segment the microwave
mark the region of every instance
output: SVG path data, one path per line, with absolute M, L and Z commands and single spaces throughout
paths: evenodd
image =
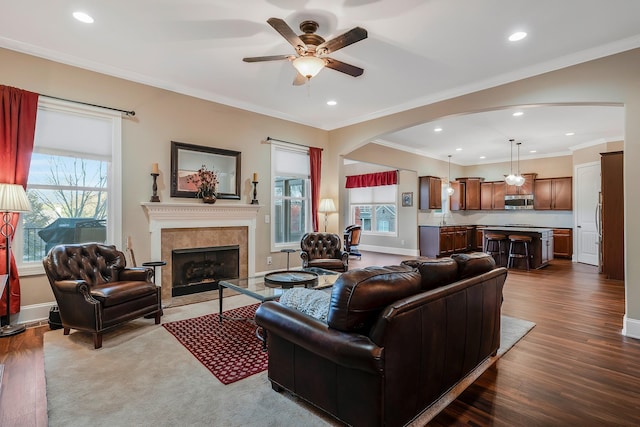
M 534 209 L 534 199 L 532 194 L 523 194 L 521 195 L 505 195 L 504 203 L 505 205 L 505 210 L 530 209 Z

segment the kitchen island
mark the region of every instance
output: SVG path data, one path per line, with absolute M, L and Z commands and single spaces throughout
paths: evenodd
M 486 226 L 482 228 L 483 234 L 483 244 L 486 240 L 486 234 L 490 232 L 503 234 L 507 237 L 512 234 L 528 236 L 532 238 L 529 249 L 531 257 L 531 269 L 538 269 L 547 266 L 553 258 L 553 229 L 548 228 L 526 227 L 502 226 Z M 526 269 L 526 263 L 516 261 L 513 267 L 518 268 Z M 506 251 L 506 256 L 503 264 L 505 265 L 508 258 L 509 248 L 509 243 L 507 240 Z M 496 262 L 498 262 L 497 255 L 496 256 Z M 486 247 L 485 243 L 482 247 Z

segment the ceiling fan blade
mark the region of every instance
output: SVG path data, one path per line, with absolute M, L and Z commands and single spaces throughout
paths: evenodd
M 295 58 L 295 56 L 293 55 L 275 55 L 271 56 L 251 57 L 243 58 L 244 63 L 245 62 L 260 62 L 264 61 L 285 60 L 291 60 Z
M 306 45 L 284 20 L 277 18 L 272 17 L 266 21 L 281 35 L 295 48 L 298 54 L 302 54 L 307 52 L 307 48 Z
M 352 76 L 357 77 L 363 74 L 364 69 L 330 58 L 324 58 L 326 63 L 326 67 L 333 69 Z
M 295 86 L 304 85 L 307 81 L 308 79 L 300 74 L 300 73 L 296 71 L 296 75 L 294 79 L 292 84 Z
M 317 54 L 328 54 L 336 51 L 347 46 L 362 40 L 368 37 L 368 34 L 366 30 L 360 27 L 356 27 L 343 34 L 325 42 L 319 45 L 316 49 Z

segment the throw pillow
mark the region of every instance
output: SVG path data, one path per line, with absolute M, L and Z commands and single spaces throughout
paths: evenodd
M 279 300 L 281 304 L 288 306 L 317 319 L 326 323 L 331 298 L 329 293 L 324 291 L 305 288 L 293 288 L 283 292 Z

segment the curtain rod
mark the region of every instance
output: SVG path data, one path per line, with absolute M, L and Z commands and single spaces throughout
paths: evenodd
M 123 113 L 128 116 L 135 116 L 135 111 L 131 110 L 131 111 L 110 107 L 95 104 L 67 99 L 43 94 L 39 95 L 49 98 L 63 101 L 72 102 L 88 106 L 97 107 L 114 111 L 117 111 Z
M 298 143 L 291 142 L 274 138 L 267 136 L 266 141 L 276 141 L 294 145 L 308 148 L 312 148 L 310 146 Z M 321 151 L 323 151 L 323 148 L 320 148 Z M 315 148 L 317 147 L 312 147 Z

